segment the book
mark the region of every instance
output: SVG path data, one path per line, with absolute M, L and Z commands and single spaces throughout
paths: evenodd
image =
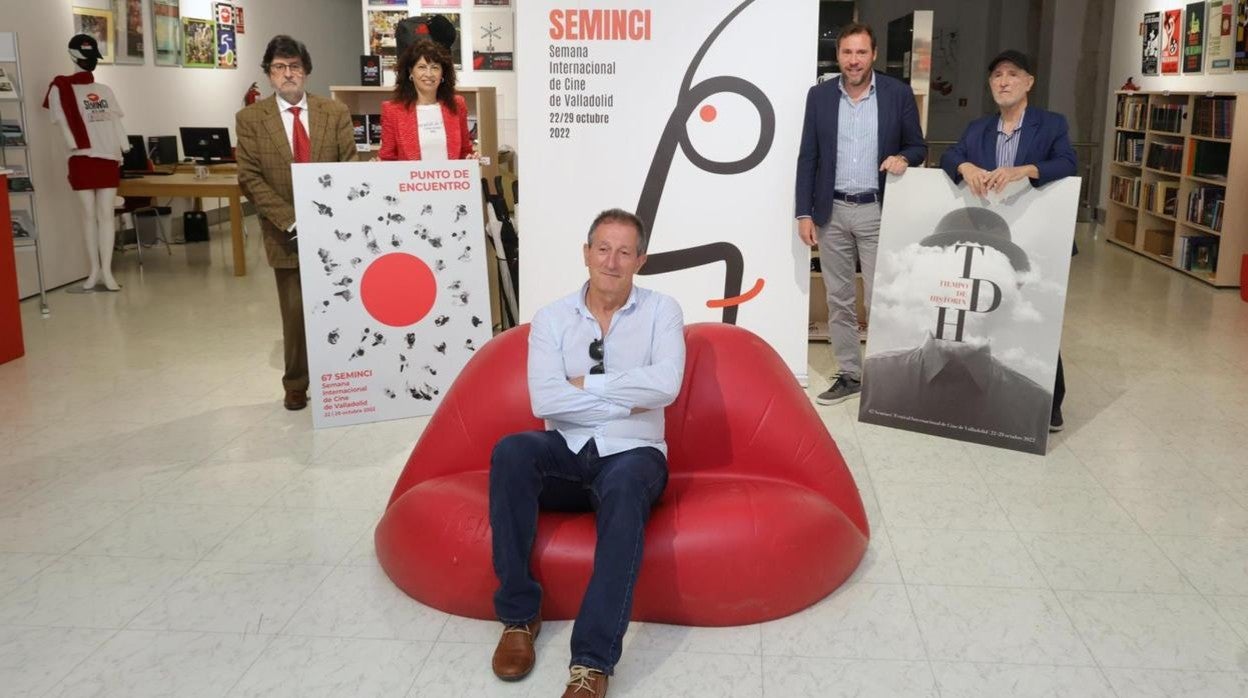
M 367 114 L 368 132 L 368 143 L 374 147 L 379 147 L 381 143 L 382 129 L 381 118 L 380 114 Z
M 16 164 L 11 164 L 7 166 L 12 172 L 8 177 L 8 190 L 11 192 L 28 192 L 33 191 L 33 184 L 24 165 Z
M 19 147 L 26 146 L 26 142 L 20 121 L 16 120 L 5 119 L 0 121 L 0 136 L 3 147 Z
M 13 209 L 11 213 L 12 238 L 16 239 L 33 239 L 38 235 L 32 218 L 28 210 Z
M 366 115 L 360 114 L 351 114 L 354 140 L 357 146 L 367 146 L 368 142 L 368 128 Z
M 16 87 L 7 73 L 4 68 L 0 68 L 0 99 L 9 100 L 17 100 L 19 97 Z
M 382 86 L 380 57 L 376 55 L 360 55 L 360 86 Z
M 1183 268 L 1189 271 L 1213 274 L 1216 270 L 1219 244 L 1219 238 L 1215 236 L 1196 235 L 1185 237 L 1186 243 L 1185 254 L 1181 259 L 1183 263 Z

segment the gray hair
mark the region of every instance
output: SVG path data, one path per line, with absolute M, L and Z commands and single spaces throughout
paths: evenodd
M 638 256 L 646 254 L 648 244 L 649 234 L 643 221 L 633 213 L 619 208 L 611 208 L 603 211 L 596 216 L 591 224 L 587 236 L 587 245 L 593 245 L 593 233 L 601 223 L 621 223 L 633 226 L 638 234 L 638 247 L 637 252 Z

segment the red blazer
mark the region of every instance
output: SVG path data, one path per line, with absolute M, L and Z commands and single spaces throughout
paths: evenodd
M 382 123 L 382 141 L 379 160 L 420 160 L 421 156 L 416 117 L 415 102 L 409 107 L 396 100 L 389 100 L 382 103 L 381 115 Z M 473 150 L 473 143 L 469 134 L 466 103 L 462 96 L 454 95 L 457 113 L 453 114 L 444 103 L 440 103 L 446 136 L 448 158 L 452 160 L 466 159 Z

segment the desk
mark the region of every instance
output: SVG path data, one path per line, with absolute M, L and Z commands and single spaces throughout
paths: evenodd
M 164 176 L 149 176 L 131 179 L 122 179 L 116 193 L 121 196 L 145 197 L 227 198 L 229 202 L 234 270 L 234 276 L 246 276 L 246 266 L 244 250 L 242 206 L 240 201 L 242 194 L 236 174 L 212 174 L 202 179 L 196 179 L 194 174 L 179 174 Z

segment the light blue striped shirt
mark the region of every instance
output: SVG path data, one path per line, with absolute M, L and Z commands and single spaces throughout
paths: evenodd
M 573 452 L 579 452 L 589 439 L 594 438 L 600 457 L 638 447 L 651 446 L 666 454 L 664 408 L 676 399 L 682 382 L 685 359 L 683 315 L 679 304 L 670 296 L 634 286 L 626 303 L 613 316 L 604 341 L 605 374 L 588 375 L 595 362 L 589 357 L 589 345 L 601 335 L 600 325 L 584 303 L 588 282 L 580 290 L 539 309 L 531 322 L 527 374 L 533 415 L 546 421 L 547 428 L 559 431 Z M 584 389 L 578 389 L 568 382 L 569 378 L 584 376 Z M 646 408 L 642 413 L 630 414 L 634 407 Z
M 842 83 L 838 80 L 841 96 L 838 111 L 838 128 L 836 169 L 834 185 L 835 191 L 850 194 L 877 191 L 879 187 L 878 116 L 878 104 L 874 72 L 872 72 L 870 85 L 865 95 L 856 103 L 847 94 Z
M 1017 156 L 1019 137 L 1023 124 L 1023 117 L 1021 117 L 1013 132 L 1007 135 L 1004 130 L 1004 121 L 999 116 L 997 128 L 996 157 L 998 167 L 1013 167 Z

